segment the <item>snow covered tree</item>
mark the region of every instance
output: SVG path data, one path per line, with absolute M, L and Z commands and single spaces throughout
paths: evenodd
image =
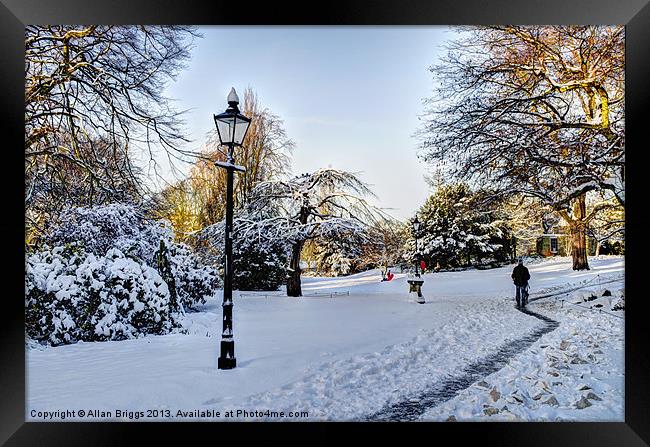
M 361 259 L 363 243 L 369 239 L 367 233 L 355 233 L 344 233 L 340 237 L 316 239 L 314 241 L 314 250 L 313 257 L 316 263 L 318 273 L 327 276 L 332 276 L 347 275 L 358 272 Z
M 253 210 L 277 210 L 276 214 L 257 222 L 251 221 L 252 228 L 261 228 L 272 239 L 288 241 L 291 245 L 291 252 L 287 285 L 287 295 L 297 297 L 302 295 L 301 286 L 301 270 L 300 263 L 303 246 L 307 240 L 341 237 L 346 234 L 361 233 L 368 224 L 377 220 L 380 211 L 368 204 L 364 197 L 373 195 L 367 186 L 354 173 L 333 169 L 321 169 L 311 173 L 300 175 L 285 181 L 268 181 L 258 183 L 251 193 L 249 207 Z
M 588 213 L 585 204 L 586 192 L 596 190 L 608 190 L 624 206 L 624 26 L 500 26 L 473 28 L 450 45 L 448 56 L 431 70 L 437 78 L 436 96 L 429 103 L 420 136 L 423 140 L 421 156 L 438 168 L 442 167 L 453 176 L 483 186 L 489 186 L 499 194 L 521 194 L 536 198 L 563 218 L 569 227 L 572 237 L 573 269 L 588 269 L 586 250 L 586 232 L 590 221 L 599 210 L 595 209 Z
M 466 184 L 453 184 L 440 187 L 425 203 L 417 213 L 421 224 L 419 246 L 421 255 L 427 264 L 445 268 L 472 265 L 479 265 L 483 262 L 502 262 L 511 259 L 511 231 L 504 219 L 503 214 L 495 204 L 489 202 L 489 193 L 484 191 L 472 192 Z M 410 238 L 408 252 L 411 256 L 410 262 L 415 262 L 415 252 L 414 241 Z

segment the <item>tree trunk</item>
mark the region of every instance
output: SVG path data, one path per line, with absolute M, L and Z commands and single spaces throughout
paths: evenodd
M 584 220 L 586 216 L 586 204 L 585 202 L 586 194 L 581 194 L 576 200 L 573 205 L 573 213 L 574 219 L 570 226 L 572 246 L 573 270 L 589 270 L 587 259 L 586 238 L 586 231 L 584 223 Z
M 287 296 L 297 297 L 302 296 L 301 285 L 301 274 L 300 261 L 301 253 L 304 242 L 298 242 L 293 246 L 290 264 L 291 271 L 287 280 Z

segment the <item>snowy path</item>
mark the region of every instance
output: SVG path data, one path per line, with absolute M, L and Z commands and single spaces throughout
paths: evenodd
M 501 369 L 515 356 L 528 348 L 545 334 L 554 330 L 559 326 L 559 322 L 547 317 L 526 309 L 519 309 L 524 313 L 532 316 L 544 322 L 544 326 L 537 329 L 523 338 L 513 341 L 503 346 L 496 352 L 469 365 L 462 375 L 446 379 L 432 388 L 404 401 L 392 405 L 364 419 L 364 421 L 413 421 L 419 419 L 428 409 L 436 406 L 450 399 L 479 380 Z

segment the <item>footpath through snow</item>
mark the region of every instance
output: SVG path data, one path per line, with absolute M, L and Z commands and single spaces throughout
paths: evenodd
M 425 420 L 586 421 L 624 421 L 624 321 L 599 312 L 590 311 L 553 301 L 540 302 L 530 306 L 540 313 L 551 316 L 560 323 L 557 329 L 543 336 L 524 353 L 511 361 L 502 369 L 485 377 L 459 393 L 452 399 L 421 414 L 420 419 Z
M 526 347 L 525 338 L 548 327 L 547 322 L 515 310 L 510 274 L 512 266 L 496 269 L 426 274 L 423 290 L 427 303 L 419 306 L 407 291 L 406 276 L 396 271 L 396 279 L 381 284 L 378 270 L 340 278 L 304 278 L 303 291 L 307 296 L 299 299 L 255 293 L 235 294 L 234 329 L 238 367 L 228 372 L 216 369 L 219 345 L 221 312 L 219 292 L 199 312 L 188 314 L 184 324 L 189 333 L 160 336 L 118 342 L 82 343 L 66 346 L 28 349 L 27 420 L 41 420 L 34 412 L 73 407 L 113 412 L 101 420 L 135 420 L 116 416 L 115 409 L 134 411 L 168 410 L 172 417 L 180 410 L 246 411 L 307 411 L 311 420 L 363 420 L 460 377 L 467 378 L 443 401 L 420 407 L 415 416 L 425 420 L 521 419 L 526 420 L 570 419 L 589 420 L 623 420 L 623 320 L 558 301 L 558 296 L 531 301 L 530 310 L 560 322 L 560 326 Z M 611 290 L 622 290 L 623 260 L 620 256 L 590 259 L 591 271 L 572 272 L 569 258 L 557 258 L 530 265 L 532 297 L 591 284 L 598 273 L 598 283 L 618 278 Z M 497 357 L 508 346 L 524 347 L 508 354 L 507 364 L 502 368 Z M 582 303 L 585 287 L 563 298 L 591 306 L 597 301 Z M 480 365 L 486 366 L 481 380 L 466 375 Z M 327 292 L 350 292 L 343 296 L 317 295 Z

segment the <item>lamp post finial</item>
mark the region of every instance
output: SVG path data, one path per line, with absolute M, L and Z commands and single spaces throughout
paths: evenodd
M 232 103 L 239 104 L 239 98 L 236 92 L 234 87 L 232 87 L 230 92 L 227 98 L 227 100 L 229 104 Z

